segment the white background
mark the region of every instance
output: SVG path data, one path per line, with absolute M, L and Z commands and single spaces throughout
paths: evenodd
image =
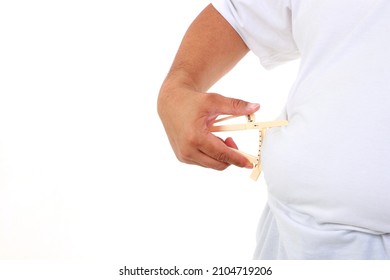
M 19 1 L 0 1 L 0 259 L 120 259 L 136 263 L 167 261 L 245 261 L 251 259 L 255 246 L 256 227 L 266 200 L 266 185 L 262 176 L 256 183 L 249 179 L 250 171 L 232 167 L 223 172 L 209 170 L 183 164 L 177 161 L 170 147 L 156 111 L 156 102 L 159 88 L 169 68 L 184 33 L 193 19 L 209 2 L 201 0 L 133 1 L 119 1 L 115 0 Z M 257 115 L 257 120 L 271 120 L 277 117 L 282 108 L 298 67 L 295 62 L 268 72 L 264 71 L 255 55 L 249 54 L 239 65 L 213 88 L 215 92 L 260 103 L 262 107 Z M 241 133 L 236 136 L 241 149 L 250 152 L 257 149 L 257 135 Z

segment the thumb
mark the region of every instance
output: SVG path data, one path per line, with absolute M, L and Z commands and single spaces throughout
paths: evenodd
M 252 103 L 242 100 L 234 98 L 230 98 L 219 95 L 216 109 L 217 110 L 219 114 L 234 115 L 248 115 L 253 113 L 257 111 L 260 107 L 261 106 L 257 103 Z

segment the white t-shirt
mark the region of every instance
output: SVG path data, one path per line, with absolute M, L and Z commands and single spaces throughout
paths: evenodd
M 249 47 L 259 58 L 264 67 L 270 68 L 296 58 L 301 58 L 299 73 L 290 93 L 283 115 L 289 122 L 288 126 L 269 130 L 262 150 L 262 162 L 269 193 L 267 206 L 260 223 L 257 237 L 258 245 L 255 254 L 256 259 L 390 259 L 390 3 L 386 0 L 213 0 L 213 5 L 237 31 Z

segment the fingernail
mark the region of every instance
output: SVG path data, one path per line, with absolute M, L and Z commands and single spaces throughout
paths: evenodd
M 249 103 L 246 105 L 246 109 L 251 110 L 249 111 L 256 110 L 260 107 L 260 104 L 256 103 Z

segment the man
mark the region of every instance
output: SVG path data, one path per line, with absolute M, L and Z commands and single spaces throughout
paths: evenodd
M 258 56 L 263 66 L 269 69 L 292 59 L 301 58 L 300 71 L 288 99 L 283 116 L 289 123 L 288 127 L 270 129 L 263 145 L 262 157 L 263 169 L 269 192 L 268 202 L 259 226 L 255 259 L 390 259 L 390 173 L 387 168 L 390 161 L 390 130 L 388 126 L 390 119 L 390 84 L 388 80 L 390 73 L 390 16 L 390 2 L 385 0 L 368 1 L 364 0 L 214 0 L 194 21 L 187 31 L 159 95 L 158 110 L 173 149 L 179 160 L 186 163 L 222 170 L 229 166 L 252 167 L 246 158 L 230 149 L 237 147 L 231 138 L 222 141 L 209 132 L 210 125 L 220 114 L 243 115 L 254 113 L 260 105 L 237 99 L 227 98 L 215 93 L 207 93 L 208 89 L 231 69 L 250 49 Z M 181 122 L 185 117 L 187 124 Z

